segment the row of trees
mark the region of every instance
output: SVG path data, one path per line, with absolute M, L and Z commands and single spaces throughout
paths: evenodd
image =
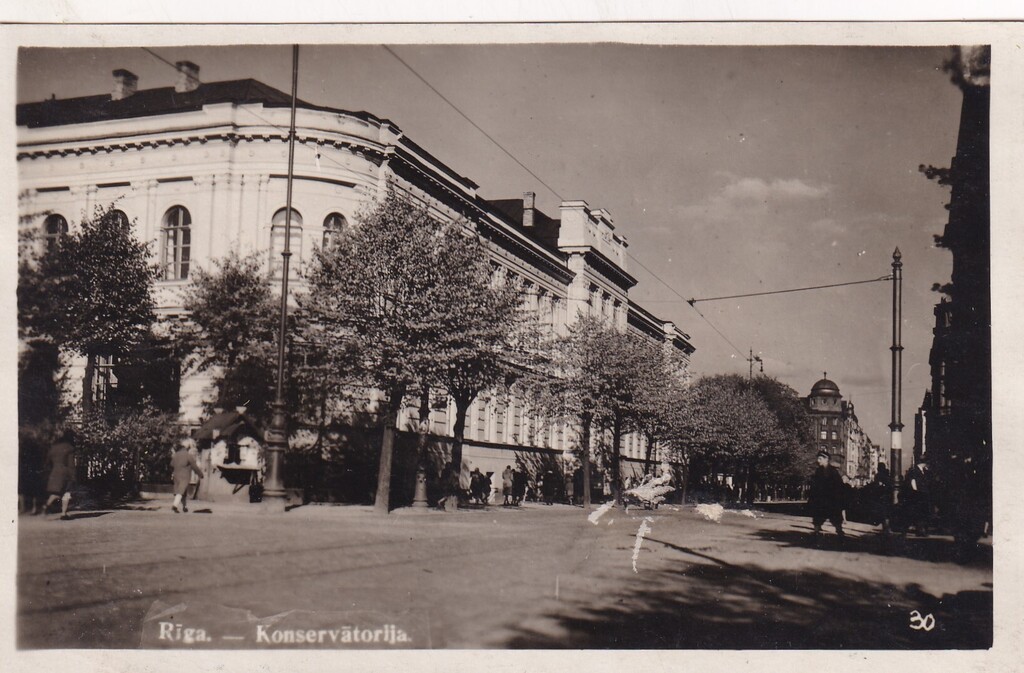
M 592 460 L 607 468 L 615 500 L 622 499 L 621 452 L 624 436 L 639 432 L 646 440 L 648 470 L 654 448 L 661 446 L 667 460 L 686 467 L 685 482 L 725 471 L 750 483 L 790 479 L 803 470 L 811 443 L 801 401 L 793 390 L 770 378 L 708 377 L 691 381 L 685 358 L 670 347 L 633 336 L 592 317 L 580 316 L 562 337 L 526 309 L 520 286 L 505 282 L 490 261 L 487 243 L 465 224 L 438 217 L 427 208 L 391 190 L 327 248 L 316 250 L 290 315 L 288 404 L 293 423 L 316 431 L 318 449 L 331 429 L 350 421 L 357 410 L 371 411 L 382 429 L 375 506 L 386 511 L 390 504 L 391 463 L 400 412 L 409 404 L 419 402 L 421 435 L 425 436 L 433 398 L 452 399 L 455 412 L 450 463 L 459 469 L 469 408 L 480 394 L 517 395 L 548 419 L 578 430 L 577 453 L 584 471 L 583 499 L 589 500 Z M 19 323 L 24 343 L 77 352 L 92 360 L 103 355 L 131 359 L 159 340 L 154 334 L 152 254 L 109 209 L 101 210 L 40 257 L 24 254 L 19 292 Z M 211 372 L 216 393 L 209 406 L 244 406 L 265 423 L 274 392 L 278 303 L 260 257 L 231 254 L 205 270 L 197 269 L 182 301 L 190 317 L 162 335 L 162 352 L 181 361 L 184 369 Z M 376 406 L 359 406 L 372 396 Z

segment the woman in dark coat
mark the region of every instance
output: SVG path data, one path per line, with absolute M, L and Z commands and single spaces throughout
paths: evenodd
M 48 510 L 59 498 L 61 502 L 61 520 L 69 519 L 68 513 L 75 470 L 75 462 L 73 436 L 70 431 L 65 431 L 61 437 L 49 450 L 46 460 L 46 466 L 49 470 L 49 475 L 47 483 L 47 492 L 49 496 L 45 506 L 44 511 Z
M 188 452 L 182 444 L 178 444 L 172 457 L 171 462 L 173 479 L 174 499 L 172 508 L 176 513 L 187 512 L 187 507 L 185 499 L 190 483 L 191 475 L 194 471 L 200 480 L 203 475 L 193 455 Z

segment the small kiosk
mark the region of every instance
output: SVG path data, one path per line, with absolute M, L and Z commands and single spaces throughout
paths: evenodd
M 217 412 L 192 433 L 199 455 L 199 463 L 204 476 L 200 484 L 198 500 L 250 502 L 250 486 L 256 485 L 255 493 L 261 492 L 264 466 L 264 454 L 262 444 L 263 433 L 246 413 L 245 407 L 239 407 L 234 410 Z

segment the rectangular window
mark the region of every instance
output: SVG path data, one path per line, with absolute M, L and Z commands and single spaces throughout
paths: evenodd
M 820 435 L 820 439 L 823 440 L 827 439 L 827 431 L 825 430 L 821 430 Z
M 115 360 L 113 356 L 94 355 L 93 363 L 92 380 L 90 384 L 90 399 L 93 409 L 100 410 L 105 409 L 113 390 L 117 388 L 118 382 L 116 375 L 114 374 Z
M 478 399 L 475 403 L 476 411 L 476 431 L 477 439 L 481 441 L 486 441 L 487 437 L 487 404 L 483 401 Z
M 438 435 L 445 435 L 447 432 L 447 411 L 444 409 L 434 409 L 431 413 L 433 432 Z
M 510 429 L 511 431 L 509 439 L 510 443 L 522 444 L 522 417 L 520 405 L 514 398 L 510 403 L 509 409 L 510 419 Z

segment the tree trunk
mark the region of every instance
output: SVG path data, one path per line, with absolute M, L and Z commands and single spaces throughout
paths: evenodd
M 623 502 L 622 493 L 622 482 L 620 462 L 620 449 L 622 429 L 622 422 L 620 413 L 614 415 L 612 426 L 612 454 L 611 458 L 612 468 L 612 489 L 614 501 L 617 506 L 621 506 Z
M 93 378 L 95 374 L 95 356 L 89 353 L 86 358 L 85 374 L 82 382 L 83 388 L 82 407 L 83 415 L 88 415 L 93 411 L 92 388 Z
M 451 458 L 452 468 L 461 482 L 463 446 L 465 431 L 467 414 L 472 401 L 472 397 L 460 396 L 453 396 L 456 408 L 456 415 L 453 428 L 453 434 Z
M 429 422 L 430 410 L 429 399 L 430 393 L 429 388 L 424 387 L 421 397 L 419 411 L 419 431 L 417 451 L 417 468 L 423 468 L 426 464 L 426 455 L 427 437 L 429 430 Z
M 586 413 L 581 419 L 581 468 L 583 471 L 583 507 L 588 510 L 591 505 L 591 486 L 590 461 L 591 417 Z
M 378 478 L 378 485 L 375 500 L 375 509 L 378 513 L 385 514 L 389 513 L 390 497 L 390 486 L 394 443 L 397 430 L 398 416 L 401 409 L 401 402 L 404 396 L 402 391 L 393 391 L 389 394 L 383 432 Z
M 752 460 L 747 467 L 747 486 L 746 491 L 747 497 L 746 501 L 749 505 L 755 501 L 756 479 L 755 462 Z

